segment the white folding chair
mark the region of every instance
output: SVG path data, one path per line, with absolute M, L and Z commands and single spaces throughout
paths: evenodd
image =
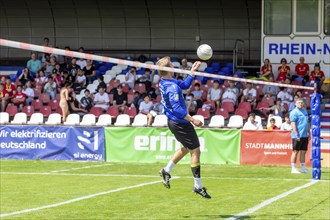
M 125 77 L 125 75 L 117 75 L 116 78 L 117 79 L 121 82 L 120 83 L 126 82 Z
M 96 122 L 96 118 L 94 114 L 87 114 L 85 115 L 84 115 L 81 122 L 80 123 L 81 126 L 94 126 Z
M 96 126 L 110 126 L 112 124 L 112 120 L 111 115 L 107 114 L 103 114 L 99 116 L 98 121 L 96 124 Z
M 79 114 L 73 113 L 74 114 L 69 114 L 66 120 L 66 122 L 64 122 L 64 125 L 79 125 L 80 121 L 80 117 Z
M 192 116 L 195 120 L 196 119 L 201 121 L 203 125 L 201 126 L 205 125 L 204 118 L 202 115 L 194 115 Z M 194 124 L 194 126 L 195 126 L 195 125 Z
M 148 119 L 146 115 L 142 114 L 137 114 L 134 118 L 134 120 L 132 124 L 132 126 L 146 126 L 147 124 Z
M 269 116 L 268 119 L 267 123 L 267 127 L 271 126 L 270 125 L 270 119 L 273 118 L 275 119 L 275 125 L 279 128 L 280 128 L 283 122 L 282 119 L 282 117 L 278 116 Z
M 16 113 L 13 120 L 12 119 L 11 124 L 26 124 L 27 122 L 27 117 L 26 113 L 20 112 L 21 113 Z
M 243 120 L 242 116 L 238 115 L 234 115 L 230 117 L 229 122 L 227 126 L 227 127 L 232 128 L 239 128 L 243 127 Z
M 208 126 L 210 127 L 219 128 L 224 127 L 225 122 L 224 121 L 224 117 L 221 115 L 215 115 L 211 117 L 210 122 Z
M 114 125 L 117 126 L 129 126 L 130 124 L 130 119 L 129 115 L 125 114 L 122 114 L 118 115 L 118 116 Z
M 8 124 L 9 122 L 9 114 L 6 112 L 0 112 L 0 124 Z
M 48 118 L 46 122 L 45 121 L 45 125 L 60 125 L 61 123 L 61 115 L 57 113 L 51 113 Z
M 27 124 L 36 125 L 43 124 L 44 122 L 44 117 L 42 113 L 33 113 L 30 118 L 30 119 L 27 123 Z
M 164 127 L 168 125 L 168 120 L 166 116 L 167 115 L 156 115 L 156 118 L 155 116 L 154 121 L 152 125 L 154 127 Z

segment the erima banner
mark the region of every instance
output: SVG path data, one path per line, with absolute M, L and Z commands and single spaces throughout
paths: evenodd
M 70 127 L 58 126 L 54 127 L 50 126 L 0 126 L 0 158 L 17 159 L 34 159 L 57 160 L 76 160 L 99 161 L 104 161 L 104 129 L 99 127 Z
M 292 151 L 292 146 L 291 131 L 252 131 L 242 130 L 242 134 L 240 160 L 241 164 L 267 165 L 289 165 L 291 164 L 290 160 Z M 309 149 L 306 155 L 306 164 L 310 166 L 310 145 Z M 299 156 L 296 161 L 299 165 Z
M 106 160 L 113 162 L 140 162 L 144 163 L 163 162 L 168 162 L 176 150 L 182 147 L 182 146 L 175 138 L 168 128 L 146 128 L 138 127 L 134 128 L 120 127 L 109 127 L 105 129 L 106 155 Z M 239 164 L 239 150 L 241 134 L 239 130 L 196 129 L 199 138 L 201 150 L 201 163 L 218 164 L 223 164 L 227 163 L 232 164 Z M 190 163 L 190 155 L 189 154 L 180 161 L 180 163 Z

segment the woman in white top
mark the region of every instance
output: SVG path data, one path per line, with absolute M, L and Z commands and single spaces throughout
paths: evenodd
M 27 96 L 26 100 L 25 100 L 26 102 L 26 104 L 28 107 L 34 98 L 35 94 L 34 95 L 34 90 L 30 87 L 32 87 L 31 81 L 27 81 L 24 87 L 23 93 Z

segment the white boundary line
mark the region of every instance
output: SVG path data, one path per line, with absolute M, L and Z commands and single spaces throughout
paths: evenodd
M 30 172 L 0 172 L 0 175 L 4 174 L 11 175 L 44 175 L 65 176 L 76 176 L 97 177 L 142 177 L 159 178 L 159 176 L 157 175 L 149 175 L 129 174 L 98 174 L 78 173 L 67 173 L 47 172 L 40 173 Z M 262 181 L 310 181 L 310 179 L 300 179 L 280 178 L 248 178 L 241 177 L 243 178 L 237 177 L 214 177 L 202 176 L 203 179 L 208 179 L 229 180 L 241 180 Z M 172 176 L 172 180 L 174 178 L 192 178 L 192 176 Z M 319 182 L 330 182 L 330 180 L 319 180 Z
M 319 181 L 312 180 L 312 181 L 308 183 L 288 191 L 277 196 L 267 200 L 243 212 L 237 214 L 228 218 L 225 219 L 228 220 L 235 220 L 255 212 L 260 209 L 264 207 L 269 205 L 278 200 L 286 197 L 293 193 L 294 193 L 300 190 L 311 186 L 317 183 Z
M 52 173 L 64 172 L 68 171 L 77 170 L 85 169 L 94 168 L 107 166 L 111 166 L 113 164 L 103 164 L 99 165 L 85 166 L 83 167 L 73 168 L 61 170 L 59 170 L 49 171 Z
M 54 208 L 60 206 L 65 205 L 76 202 L 88 199 L 95 197 L 117 192 L 130 189 L 141 187 L 154 184 L 159 183 L 162 181 L 160 180 L 156 181 L 155 181 L 143 183 L 131 186 L 123 187 L 102 192 L 85 196 L 76 198 L 62 202 L 44 206 L 39 207 L 35 208 L 22 210 L 14 212 L 2 214 L 0 214 L 0 218 L 2 218 L 15 215 L 37 211 L 45 209 Z

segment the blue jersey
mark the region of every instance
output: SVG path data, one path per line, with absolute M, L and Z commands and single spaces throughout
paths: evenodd
M 308 137 L 308 114 L 306 109 L 300 109 L 296 107 L 296 108 L 291 111 L 290 114 L 290 121 L 296 123 L 296 126 L 298 134 L 298 138 L 307 137 Z M 297 138 L 292 130 L 292 138 L 295 139 Z
M 162 101 L 161 101 L 164 107 L 164 112 L 165 114 L 169 119 L 179 123 L 188 123 L 190 122 L 184 119 L 185 118 L 187 114 L 187 110 L 184 98 L 182 93 L 182 89 L 188 89 L 191 85 L 193 78 L 193 77 L 189 75 L 184 81 L 180 80 L 172 79 L 161 79 L 159 84 L 160 92 L 161 90 Z

